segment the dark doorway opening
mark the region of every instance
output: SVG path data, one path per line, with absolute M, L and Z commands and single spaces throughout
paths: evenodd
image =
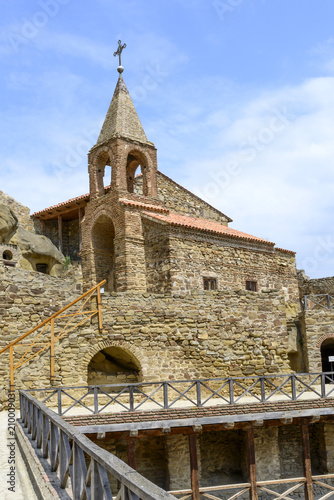
M 36 270 L 41 273 L 46 274 L 48 274 L 48 265 L 43 263 L 38 263 L 40 264 L 36 264 Z
M 330 339 L 325 340 L 321 346 L 322 369 L 322 372 L 333 372 L 334 370 L 334 338 L 330 338 Z M 326 383 L 333 383 L 334 381 L 334 375 L 329 375 L 331 376 L 326 376 Z M 333 359 L 333 361 L 330 360 Z

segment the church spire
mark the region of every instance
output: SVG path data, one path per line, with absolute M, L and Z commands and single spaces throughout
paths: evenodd
M 117 137 L 138 141 L 145 144 L 150 144 L 143 129 L 142 125 L 136 111 L 128 90 L 122 76 L 124 69 L 121 64 L 121 55 L 126 45 L 119 40 L 118 50 L 114 54 L 114 56 L 119 56 L 119 67 L 118 65 L 119 78 L 114 93 L 113 97 L 96 144 L 96 146 L 103 144 Z

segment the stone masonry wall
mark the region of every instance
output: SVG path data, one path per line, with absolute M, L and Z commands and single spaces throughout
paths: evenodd
M 261 427 L 263 428 L 256 429 L 254 437 L 255 441 L 255 450 L 257 469 L 257 480 L 260 481 L 271 480 L 280 478 L 280 454 L 278 438 L 279 428 L 277 427 Z
M 34 225 L 32 220 L 30 217 L 30 209 L 18 202 L 13 198 L 0 190 L 0 203 L 8 206 L 14 212 L 17 217 L 19 222 L 23 227 L 29 231 L 34 231 Z
M 157 172 L 157 182 L 158 198 L 161 204 L 172 211 L 184 214 L 216 221 L 226 225 L 230 219 L 219 211 L 165 175 L 160 172 Z M 141 174 L 135 178 L 134 185 L 134 192 L 140 194 L 142 193 L 142 188 L 143 178 Z
M 248 480 L 247 474 L 245 475 L 242 469 L 243 457 L 246 453 L 244 431 L 221 431 L 219 432 L 206 432 L 200 435 L 199 440 L 201 460 L 201 467 L 202 471 L 200 484 L 202 487 L 226 484 L 232 484 Z
M 334 424 L 332 423 L 326 423 L 324 426 L 324 435 L 326 451 L 326 461 L 327 469 L 328 473 L 334 473 Z
M 11 268 L 0 265 L 0 344 L 1 348 L 17 338 L 47 318 L 62 307 L 76 298 L 81 294 L 81 285 L 69 280 L 52 277 L 44 274 L 27 271 L 17 268 Z M 33 386 L 45 387 L 50 385 L 49 360 L 49 350 L 42 357 L 26 364 L 14 374 L 18 388 Z M 0 356 L 0 402 L 4 401 L 4 395 L 9 383 L 9 355 L 7 351 Z M 23 347 L 15 348 L 15 360 L 18 361 L 23 352 Z
M 320 294 L 328 294 L 334 297 L 334 277 L 326 277 L 328 278 L 314 279 L 308 279 L 303 282 L 302 287 L 303 295 Z
M 89 362 L 96 353 L 109 346 L 119 346 L 136 359 L 141 369 L 140 375 L 143 381 L 222 377 L 226 376 L 257 375 L 277 372 L 290 373 L 287 350 L 288 342 L 284 301 L 278 292 L 260 293 L 240 291 L 236 292 L 206 292 L 186 297 L 123 293 L 103 296 L 103 331 L 99 333 L 96 322 L 79 327 L 56 343 L 56 384 L 73 385 L 87 383 Z M 1 346 L 14 339 L 78 296 L 76 292 L 76 284 L 41 274 L 25 272 L 14 268 L 4 268 L 1 275 Z M 49 354 L 48 350 L 16 372 L 17 387 L 49 387 Z M 3 387 L 8 383 L 9 371 L 7 353 L 0 356 L 0 371 Z
M 80 249 L 79 222 L 78 218 L 72 221 L 63 221 L 62 224 L 63 248 L 63 252 L 62 252 L 65 256 L 69 256 L 75 261 L 78 257 L 78 253 Z M 58 249 L 59 246 L 58 220 L 51 220 L 49 221 L 45 221 L 44 225 L 45 229 L 45 236 L 47 236 Z M 35 230 L 38 234 L 42 234 L 42 228 L 35 225 Z
M 144 436 L 139 439 L 135 439 L 136 470 L 146 478 L 163 489 L 169 489 L 168 466 L 167 462 L 166 441 L 166 437 L 146 437 Z M 89 438 L 102 448 L 115 455 L 126 463 L 128 463 L 128 444 L 126 440 L 109 438 L 104 439 Z M 114 477 L 110 482 L 115 496 L 118 491 Z
M 287 425 L 279 427 L 279 437 L 280 459 L 280 463 L 281 477 L 286 478 L 299 477 L 303 477 L 303 468 L 300 427 L 297 425 Z
M 175 490 L 191 488 L 190 471 L 189 437 L 185 435 L 166 435 L 166 448 L 168 468 L 169 478 L 169 490 Z
M 268 250 L 241 242 L 226 241 L 211 236 L 195 234 L 186 230 L 173 230 L 170 239 L 171 282 L 173 291 L 185 292 L 190 290 L 203 288 L 203 277 L 209 277 L 216 278 L 219 290 L 235 288 L 245 288 L 247 280 L 257 282 L 258 290 L 267 289 L 280 289 L 284 294 L 286 301 L 295 304 L 294 315 L 299 307 L 299 295 L 295 264 L 295 258 L 293 254 Z
M 143 224 L 144 231 L 143 232 L 145 243 L 146 278 L 147 280 L 147 291 L 153 293 L 164 293 L 170 291 L 170 273 L 169 250 L 169 242 L 168 233 L 164 226 L 157 227 L 157 225 L 145 220 Z
M 308 359 L 308 370 L 311 372 L 322 372 L 321 348 L 321 344 L 326 340 L 330 338 L 334 338 L 334 310 L 318 309 L 305 311 L 302 316 L 303 341 L 304 345 L 306 359 Z

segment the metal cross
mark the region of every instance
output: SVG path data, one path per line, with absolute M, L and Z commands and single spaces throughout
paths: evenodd
M 118 43 L 118 47 L 117 51 L 113 54 L 116 58 L 117 54 L 119 57 L 119 66 L 122 66 L 121 61 L 121 57 L 122 51 L 126 48 L 126 44 L 124 42 L 123 46 L 121 40 L 119 40 Z

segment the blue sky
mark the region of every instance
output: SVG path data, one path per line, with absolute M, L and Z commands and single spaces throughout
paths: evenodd
M 117 80 L 117 61 L 113 56 L 119 37 L 128 45 L 123 54 L 124 77 L 147 135 L 158 148 L 159 169 L 233 218 L 232 227 L 273 241 L 279 246 L 297 251 L 297 265 L 312 277 L 332 276 L 334 261 L 333 207 L 334 203 L 334 5 L 332 0 L 145 0 L 16 0 L 11 2 L 0 0 L 1 12 L 0 40 L 1 84 L 0 93 L 2 119 L 0 123 L 2 160 L 0 188 L 35 211 L 75 196 L 88 192 L 87 151 L 95 144 Z

